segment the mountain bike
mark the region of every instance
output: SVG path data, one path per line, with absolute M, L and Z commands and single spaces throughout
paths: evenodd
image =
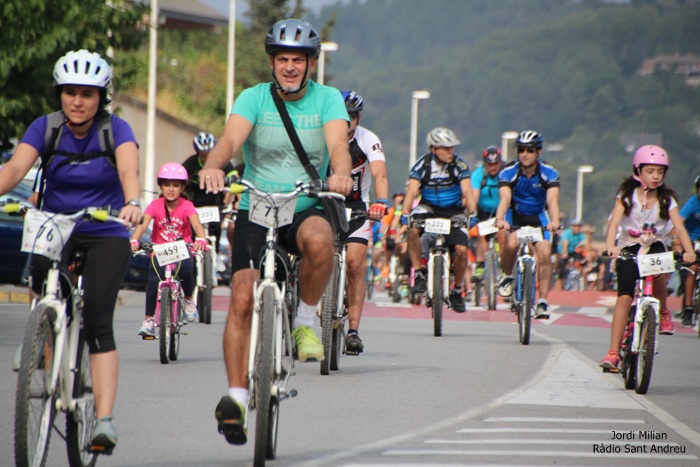
M 186 333 L 182 330 L 186 323 L 184 319 L 184 293 L 180 282 L 177 276 L 179 269 L 180 261 L 188 258 L 190 246 L 182 240 L 161 244 L 141 243 L 141 251 L 145 253 L 153 253 L 152 261 L 156 261 L 165 268 L 165 277 L 159 277 L 156 308 L 154 318 L 158 330 L 159 350 L 161 364 L 167 364 L 171 361 L 177 361 L 179 353 L 180 336 Z M 144 336 L 143 340 L 153 340 L 156 336 Z
M 465 226 L 466 219 L 464 215 L 457 215 L 449 219 L 439 218 L 412 219 L 412 227 L 421 229 L 428 234 L 436 234 L 436 243 L 429 248 L 426 300 L 426 305 L 431 307 L 434 327 L 434 336 L 442 336 L 442 314 L 444 305 L 451 307 L 449 299 L 450 285 L 452 281 L 450 270 L 450 256 L 449 245 L 444 244 L 452 228 L 461 228 Z
M 477 223 L 478 236 L 486 236 L 488 246 L 485 252 L 484 273 L 483 281 L 475 285 L 474 289 L 475 302 L 475 306 L 479 306 L 481 295 L 486 297 L 488 310 L 496 310 L 496 299 L 498 286 L 499 262 L 498 245 L 495 234 L 499 231 L 496 225 L 496 217 Z
M 254 465 L 264 465 L 266 459 L 275 459 L 276 455 L 279 414 L 279 402 L 297 395 L 297 390 L 287 389 L 288 380 L 293 373 L 294 359 L 293 340 L 291 334 L 290 316 L 296 313 L 296 299 L 291 304 L 295 310 L 286 309 L 291 305 L 287 288 L 294 285 L 288 283 L 287 277 L 276 277 L 276 269 L 281 276 L 288 274 L 292 267 L 288 262 L 288 257 L 278 243 L 278 228 L 292 223 L 297 199 L 301 193 L 316 197 L 329 196 L 345 199 L 342 195 L 324 191 L 315 183 L 298 183 L 293 191 L 288 193 L 268 193 L 237 177 L 232 176 L 225 179 L 232 193 L 236 194 L 247 190 L 250 197 L 250 221 L 267 228 L 265 248 L 262 253 L 261 276 L 253 285 L 254 302 L 249 346 L 248 377 L 250 394 L 248 412 L 256 411 L 254 458 Z M 245 417 L 246 431 L 249 417 Z
M 209 235 L 208 224 L 211 222 L 220 222 L 220 212 L 217 206 L 196 207 L 201 222 L 205 230 L 208 249 L 200 251 L 194 253 L 195 271 L 195 284 L 196 292 L 193 297 L 198 309 L 200 323 L 211 324 L 212 304 L 213 289 L 218 285 L 217 276 L 216 237 Z
M 623 335 L 620 349 L 621 367 L 619 371 L 622 375 L 626 389 L 635 389 L 636 393 L 646 394 L 650 383 L 655 354 L 658 353 L 658 340 L 660 316 L 660 302 L 652 294 L 654 276 L 673 272 L 677 269 L 678 256 L 672 252 L 638 255 L 623 250 L 619 257 L 621 261 L 633 261 L 637 263 L 640 277 L 638 284 L 635 301 L 630 310 L 626 330 Z M 618 371 L 603 368 L 603 372 L 616 372 Z
M 388 290 L 390 298 L 392 299 L 392 303 L 399 303 L 401 300 L 399 265 L 400 261 L 397 249 L 395 247 L 391 255 L 389 263 L 389 273 L 388 278 L 390 285 Z
M 346 294 L 347 280 L 347 243 L 340 240 L 340 233 L 336 233 L 335 244 L 336 250 L 332 275 L 322 298 L 320 310 L 320 317 L 322 332 L 322 342 L 324 349 L 324 358 L 320 363 L 320 375 L 329 375 L 329 370 L 338 371 L 340 355 L 346 353 L 345 344 L 345 324 L 348 319 L 348 310 Z M 369 215 L 364 211 L 348 210 L 348 222 L 358 219 L 366 219 Z
M 51 261 L 44 283 L 44 296 L 35 302 L 24 333 L 15 401 L 14 446 L 16 466 L 45 466 L 52 429 L 66 441 L 70 467 L 94 466 L 99 454 L 111 454 L 112 450 L 90 445 L 96 418 L 96 412 L 90 370 L 90 364 L 83 326 L 83 268 L 86 251 L 78 250 L 73 252 L 66 267 L 61 265 L 63 249 L 78 221 L 85 220 L 124 222 L 106 208 L 89 207 L 72 214 L 55 214 L 10 203 L 3 206 L 4 211 L 10 213 L 26 213 L 22 250 L 31 254 L 44 256 Z M 66 413 L 66 425 L 64 433 L 54 424 L 58 410 Z
M 537 265 L 536 256 L 532 254 L 531 244 L 543 241 L 543 233 L 540 227 L 523 226 L 509 229 L 516 233 L 516 237 L 519 244 L 515 266 L 515 278 L 513 290 L 511 297 L 511 310 L 518 316 L 519 340 L 522 345 L 528 345 L 530 340 L 531 320 L 535 305 L 536 289 L 536 279 Z

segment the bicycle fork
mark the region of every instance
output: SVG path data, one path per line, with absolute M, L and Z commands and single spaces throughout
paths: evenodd
M 344 317 L 343 315 L 346 283 L 347 265 L 346 261 L 347 247 L 344 243 L 340 248 L 340 252 L 335 254 L 339 257 L 339 263 L 340 267 L 337 294 L 337 301 L 333 318 L 333 328 L 337 328 L 339 327 L 343 330 L 343 334 L 345 334 L 344 328 L 341 324 Z M 343 343 L 344 341 L 345 335 L 343 335 Z
M 658 340 L 660 320 L 660 301 L 652 296 L 652 289 L 653 279 L 651 275 L 644 278 L 643 284 L 639 285 L 643 287 L 643 296 L 637 299 L 636 310 L 634 320 L 633 338 L 630 351 L 635 354 L 638 353 L 641 343 L 641 331 L 645 318 L 644 310 L 651 308 L 655 314 L 656 320 L 656 328 L 654 333 L 655 347 L 655 354 L 658 353 Z
M 434 295 L 433 282 L 434 284 L 434 260 L 439 254 L 443 259 L 443 272 L 442 279 L 443 299 L 447 300 L 449 297 L 449 283 L 450 277 L 449 273 L 450 269 L 450 256 L 446 250 L 442 247 L 443 241 L 440 235 L 437 241 L 435 249 L 430 250 L 428 262 L 428 271 L 427 286 L 428 296 L 432 299 Z

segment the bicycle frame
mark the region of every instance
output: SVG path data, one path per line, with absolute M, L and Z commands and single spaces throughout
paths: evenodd
M 163 291 L 166 286 L 170 288 L 173 301 L 172 314 L 172 323 L 180 326 L 180 321 L 178 320 L 181 302 L 184 296 L 180 282 L 173 274 L 174 270 L 179 267 L 179 263 L 172 263 L 165 266 L 165 277 L 159 280 L 157 296 L 157 301 L 154 319 L 157 326 L 160 319 L 161 306 L 163 295 Z
M 531 252 L 531 247 L 529 242 L 524 242 L 519 244 L 516 260 L 516 269 L 517 271 L 514 292 L 513 303 L 520 305 L 523 300 L 523 277 L 525 269 L 529 267 L 533 273 L 533 277 L 535 277 L 537 270 L 537 261 L 535 256 Z
M 431 247 L 429 251 L 428 265 L 427 290 L 428 297 L 432 300 L 434 295 L 433 280 L 435 274 L 434 265 L 436 256 L 443 256 L 443 275 L 442 286 L 443 292 L 442 296 L 445 303 L 449 303 L 448 297 L 449 299 L 450 263 L 450 255 L 447 246 L 443 243 L 445 243 L 446 236 L 438 233 L 435 246 Z
M 638 281 L 638 293 L 635 301 L 636 305 L 635 314 L 632 320 L 634 323 L 632 344 L 630 350 L 634 354 L 638 353 L 640 348 L 640 338 L 641 326 L 644 321 L 644 313 L 641 312 L 649 307 L 653 310 L 656 317 L 656 331 L 654 334 L 655 344 L 654 348 L 656 353 L 658 353 L 658 331 L 660 320 L 660 301 L 652 296 L 653 280 L 653 276 L 646 276 Z

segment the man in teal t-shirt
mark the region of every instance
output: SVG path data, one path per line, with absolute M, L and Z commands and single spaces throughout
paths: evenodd
M 216 193 L 224 189 L 222 168 L 242 148 L 246 166 L 244 178 L 265 192 L 287 192 L 293 190 L 297 181 L 312 181 L 296 153 L 273 100 L 272 92 L 276 92 L 287 108 L 292 122 L 311 163 L 319 174 L 326 174 L 329 166 L 333 174 L 326 180 L 331 190 L 347 196 L 352 189 L 351 160 L 347 135 L 349 119 L 341 93 L 336 89 L 309 81 L 320 52 L 320 38 L 310 23 L 296 19 L 288 19 L 276 22 L 267 35 L 265 44 L 275 84 L 274 90 L 269 82 L 245 90 L 236 100 L 222 135 L 200 173 L 200 186 Z M 230 444 L 244 444 L 247 440 L 245 417 L 249 398 L 247 377 L 248 345 L 253 304 L 253 283 L 259 277 L 260 253 L 265 244 L 266 229 L 249 220 L 249 197 L 246 192 L 242 199 L 234 230 L 232 264 L 232 298 L 224 335 L 224 352 L 229 384 L 228 394 L 220 400 L 215 412 L 219 430 Z M 332 274 L 334 251 L 333 230 L 315 198 L 298 198 L 293 223 L 279 229 L 279 243 L 290 252 L 303 255 L 300 274 L 300 298 L 293 332 L 299 361 L 324 359 L 323 348 L 313 328 L 317 305 Z

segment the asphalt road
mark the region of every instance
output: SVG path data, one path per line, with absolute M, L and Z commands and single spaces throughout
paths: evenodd
M 368 303 L 360 331 L 367 350 L 358 357 L 343 356 L 339 371 L 321 377 L 318 363 L 298 363 L 290 384 L 300 395 L 281 404 L 278 459 L 269 465 L 367 466 L 384 465 L 451 465 L 700 466 L 700 364 L 697 333 L 688 331 L 661 337 L 649 393 L 643 397 L 623 388 L 620 376 L 601 373 L 595 364 L 606 353 L 609 336 L 606 297 L 579 296 L 560 299 L 551 324 L 535 323 L 530 346 L 519 345 L 514 320 L 507 309 L 489 312 L 471 307 L 463 316 L 447 311 L 443 337 L 433 337 L 429 310 L 425 308 L 391 304 L 379 293 L 376 303 Z M 98 459 L 99 466 L 252 466 L 253 442 L 241 447 L 229 446 L 217 431 L 213 411 L 227 387 L 221 349 L 226 289 L 220 288 L 212 325 L 193 324 L 182 340 L 179 360 L 164 366 L 158 360 L 157 341 L 143 341 L 135 335 L 142 319 L 143 293 L 125 292 L 114 322 L 121 360 L 119 393 L 115 412 L 119 441 L 113 456 Z M 21 340 L 27 316 L 27 305 L 3 304 L 0 333 L 0 466 L 13 465 L 13 420 L 16 374 L 10 370 L 13 351 Z M 64 442 L 55 434 L 51 441 L 49 466 L 67 465 Z

